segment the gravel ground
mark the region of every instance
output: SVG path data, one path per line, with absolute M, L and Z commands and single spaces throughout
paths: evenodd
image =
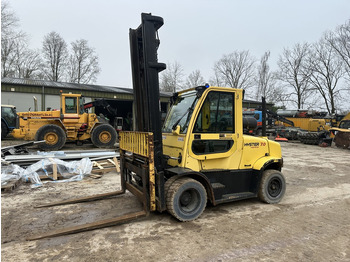
M 98 179 L 87 178 L 79 182 L 46 184 L 41 188 L 32 189 L 29 184 L 23 184 L 11 193 L 2 193 L 1 202 L 1 256 L 4 261 L 163 261 L 350 261 L 350 167 L 350 151 L 331 147 L 325 148 L 297 143 L 282 143 L 284 162 L 283 172 L 287 180 L 287 190 L 284 199 L 277 205 L 264 204 L 256 199 L 246 200 L 212 207 L 208 206 L 201 217 L 195 221 L 184 223 L 179 222 L 166 213 L 152 213 L 149 217 L 126 224 L 77 234 L 33 241 L 25 241 L 31 235 L 70 226 L 110 218 L 141 209 L 141 204 L 129 193 L 119 197 L 93 202 L 47 208 L 35 209 L 36 204 L 114 191 L 120 187 L 119 173 L 109 173 Z M 1 144 L 11 143 L 6 140 Z M 82 148 L 90 147 L 85 144 Z

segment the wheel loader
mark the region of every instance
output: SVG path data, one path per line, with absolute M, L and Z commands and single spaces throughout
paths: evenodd
M 240 89 L 217 87 L 206 85 L 175 93 L 172 97 L 172 103 L 162 129 L 159 102 L 159 72 L 165 69 L 166 65 L 158 62 L 157 53 L 159 43 L 158 30 L 163 24 L 163 18 L 149 14 L 142 14 L 142 24 L 136 29 L 130 29 L 130 42 L 134 95 L 134 103 L 136 107 L 136 131 L 119 131 L 121 191 L 112 192 L 39 206 L 41 207 L 82 202 L 120 195 L 128 190 L 138 198 L 143 205 L 143 210 L 114 218 L 58 230 L 35 236 L 29 239 L 37 239 L 84 231 L 118 224 L 146 216 L 152 211 L 167 212 L 180 221 L 191 221 L 198 218 L 207 206 L 215 206 L 222 203 L 257 197 L 265 203 L 274 204 L 281 202 L 286 190 L 286 183 L 282 172 L 283 161 L 280 144 L 264 137 L 260 138 L 243 134 L 242 100 L 244 92 Z
M 1 139 L 3 140 L 8 134 L 12 132 L 12 130 L 16 128 L 17 116 L 16 111 L 16 107 L 12 105 L 1 105 Z
M 70 94 L 60 93 L 60 110 L 54 111 L 21 112 L 17 113 L 19 118 L 19 125 L 12 133 L 13 137 L 19 139 L 40 141 L 45 140 L 45 143 L 39 144 L 39 147 L 43 150 L 59 150 L 65 145 L 66 141 L 82 141 L 90 139 L 96 147 L 111 147 L 116 143 L 117 135 L 115 130 L 111 125 L 100 122 L 96 114 L 86 113 L 84 110 L 84 98 L 79 94 Z
M 338 127 L 332 128 L 331 131 L 334 135 L 333 141 L 337 147 L 345 149 L 350 148 L 350 111 L 340 122 Z

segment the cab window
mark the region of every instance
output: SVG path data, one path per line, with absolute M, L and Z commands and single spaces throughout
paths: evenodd
M 77 113 L 77 98 L 75 97 L 66 97 L 65 100 L 65 113 Z
M 234 118 L 234 93 L 210 92 L 207 96 L 195 123 L 193 131 L 194 135 L 194 139 L 192 142 L 192 149 L 193 153 L 199 155 L 206 154 L 223 153 L 229 151 L 232 147 L 234 143 L 232 139 L 206 139 L 204 135 L 206 133 L 235 133 Z
M 84 97 L 80 97 L 79 104 L 79 114 L 83 114 L 84 112 L 84 105 L 85 101 Z
M 206 99 L 197 118 L 193 131 L 195 133 L 232 133 L 235 131 L 233 118 L 234 114 L 234 93 L 210 92 L 206 98 Z

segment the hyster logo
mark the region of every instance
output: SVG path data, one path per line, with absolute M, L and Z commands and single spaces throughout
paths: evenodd
M 244 146 L 257 147 L 259 146 L 259 142 L 256 142 L 252 143 L 245 143 Z

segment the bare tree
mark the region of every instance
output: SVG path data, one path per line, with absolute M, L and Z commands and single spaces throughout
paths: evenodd
M 276 73 L 270 71 L 270 68 L 268 62 L 270 55 L 270 51 L 266 51 L 268 52 L 265 52 L 260 61 L 260 63 L 257 68 L 257 75 L 255 79 L 257 88 L 255 96 L 255 99 L 258 100 L 263 96 L 265 97 L 268 102 L 272 102 L 279 98 L 278 92 L 279 93 L 276 87 L 276 82 L 277 78 Z
M 22 32 L 18 30 L 19 24 L 19 20 L 13 11 L 11 10 L 7 1 L 2 1 L 1 4 L 1 77 L 15 76 L 16 58 L 16 53 L 19 45 L 25 41 L 26 41 L 26 35 Z
M 2 1 L 1 4 L 1 30 L 2 38 L 7 38 L 12 37 L 17 35 L 13 35 L 14 31 L 18 28 L 19 24 L 19 20 L 15 13 L 11 10 L 8 1 Z
M 297 43 L 292 49 L 284 49 L 282 55 L 281 54 L 278 61 L 279 71 L 278 76 L 279 80 L 286 84 L 286 88 L 291 88 L 292 90 L 289 96 L 290 101 L 296 105 L 298 110 L 304 107 L 307 99 L 310 95 L 312 91 L 309 80 L 310 76 L 310 64 L 306 62 L 310 56 L 310 45 L 306 43 L 302 44 Z
M 160 85 L 160 89 L 163 91 L 168 92 L 176 92 L 176 90 L 181 90 L 182 88 L 183 77 L 184 75 L 182 66 L 177 62 L 176 61 L 173 63 L 167 63 L 167 69 L 163 71 L 162 72 L 160 76 L 161 81 Z
M 206 84 L 205 83 L 205 81 L 201 74 L 200 70 L 194 70 L 187 78 L 186 83 L 186 87 L 189 88 L 198 86 Z
M 325 34 L 325 41 L 334 49 L 336 54 L 343 60 L 344 64 L 345 71 L 347 75 L 347 80 L 350 81 L 350 21 L 349 19 L 346 23 L 338 27 L 334 32 L 330 32 Z
M 215 75 L 221 80 L 218 80 L 226 85 L 235 88 L 247 89 L 253 85 L 254 70 L 255 60 L 251 55 L 250 57 L 249 51 L 242 51 L 240 52 L 236 51 L 230 54 L 225 55 L 218 61 L 215 63 L 214 68 Z
M 313 45 L 313 52 L 308 61 L 309 65 L 312 70 L 309 79 L 311 84 L 318 90 L 322 97 L 328 113 L 332 114 L 336 112 L 336 101 L 340 96 L 341 91 L 338 86 L 339 80 L 343 77 L 344 73 L 343 66 L 343 60 L 339 59 L 335 52 L 334 48 L 325 40 L 324 36 L 319 42 Z
M 223 81 L 221 76 L 219 72 L 214 68 L 214 76 L 211 77 L 209 81 L 210 84 L 216 86 L 225 86 L 224 81 Z
M 65 73 L 67 58 L 68 56 L 67 45 L 63 38 L 56 32 L 52 31 L 44 37 L 43 46 L 43 53 L 45 65 L 44 70 L 45 74 L 49 80 L 54 81 L 58 81 L 62 79 Z
M 6 39 L 2 39 L 1 44 L 1 75 L 2 77 L 6 77 L 13 76 L 14 74 L 15 59 L 16 43 L 17 42 Z
M 40 56 L 39 51 L 29 49 L 26 45 L 18 45 L 16 55 L 16 69 L 15 76 L 21 78 L 26 78 L 31 79 L 40 78 L 42 66 L 42 60 Z
M 92 83 L 96 82 L 97 76 L 100 71 L 99 63 L 98 58 L 94 49 L 88 46 L 88 40 L 81 39 L 71 43 L 72 53 L 69 58 L 68 67 L 68 77 L 69 77 L 68 81 L 76 83 Z

